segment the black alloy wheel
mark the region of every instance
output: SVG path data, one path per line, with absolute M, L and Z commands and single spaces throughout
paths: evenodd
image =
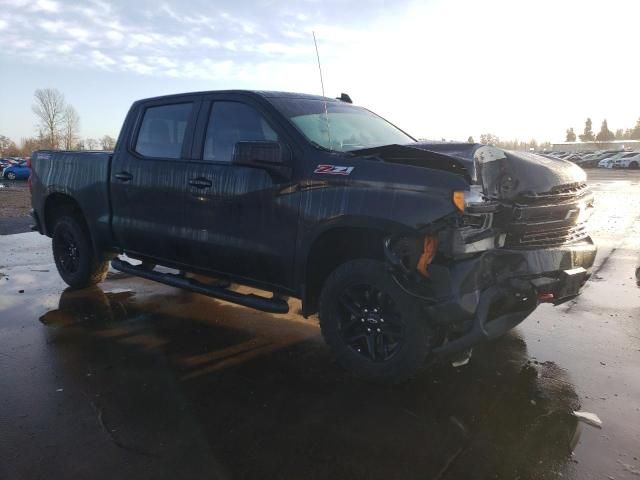
M 53 249 L 54 255 L 59 261 L 58 265 L 61 275 L 72 275 L 78 272 L 80 265 L 80 253 L 78 244 L 71 229 L 68 225 L 63 224 L 59 226 L 56 232 L 56 238 L 53 244 Z
M 318 310 L 322 335 L 334 353 L 338 362 L 346 369 L 360 377 L 377 382 L 391 384 L 398 383 L 412 377 L 424 364 L 436 337 L 421 303 L 402 289 L 391 275 L 384 262 L 372 259 L 355 259 L 338 266 L 324 282 L 318 305 Z
M 342 316 L 340 320 L 340 330 L 344 343 L 357 353 L 374 362 L 384 362 L 392 358 L 398 351 L 403 342 L 404 332 L 399 313 L 395 307 L 393 299 L 387 294 L 372 285 L 363 284 L 350 287 L 339 297 L 339 302 L 342 308 Z

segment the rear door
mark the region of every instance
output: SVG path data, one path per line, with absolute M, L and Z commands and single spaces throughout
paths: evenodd
M 190 262 L 235 277 L 243 277 L 264 285 L 292 286 L 293 262 L 295 251 L 298 211 L 298 196 L 293 193 L 291 179 L 272 174 L 264 169 L 232 164 L 235 144 L 241 141 L 278 141 L 287 149 L 291 148 L 291 141 L 280 124 L 258 103 L 242 96 L 211 95 L 202 105 L 197 138 L 194 144 L 194 157 L 199 158 L 189 169 L 189 185 L 185 203 L 185 216 L 189 218 Z
M 135 123 L 128 133 L 129 142 L 123 148 L 119 148 L 114 158 L 111 173 L 112 228 L 119 244 L 124 250 L 153 258 L 179 262 L 185 260 L 188 246 L 184 226 L 184 202 L 188 177 L 185 165 L 190 156 L 194 128 L 200 105 L 199 97 L 184 97 L 146 102 L 138 106 Z

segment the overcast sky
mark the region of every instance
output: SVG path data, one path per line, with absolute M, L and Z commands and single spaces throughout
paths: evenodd
M 116 136 L 130 103 L 139 98 L 177 92 L 231 88 L 250 88 L 320 93 L 320 86 L 311 31 L 317 31 L 327 96 L 348 92 L 357 104 L 368 106 L 419 138 L 463 139 L 489 131 L 503 138 L 563 140 L 566 127 L 582 130 L 586 116 L 592 117 L 596 131 L 605 117 L 611 129 L 632 127 L 640 113 L 638 98 L 638 41 L 640 1 L 516 0 L 368 1 L 309 0 L 299 1 L 128 0 L 124 1 L 0 0 L 0 133 L 16 139 L 34 134 L 36 120 L 30 109 L 35 88 L 57 87 L 80 113 L 82 137 Z

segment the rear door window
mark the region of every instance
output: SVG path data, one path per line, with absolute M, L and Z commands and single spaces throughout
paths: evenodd
M 278 141 L 278 136 L 260 113 L 251 106 L 239 102 L 222 101 L 213 103 L 206 132 L 203 156 L 203 160 L 226 162 L 232 162 L 236 142 L 244 141 Z
M 136 152 L 146 157 L 180 159 L 185 133 L 193 106 L 192 102 L 150 107 L 146 108 L 139 130 L 135 148 Z

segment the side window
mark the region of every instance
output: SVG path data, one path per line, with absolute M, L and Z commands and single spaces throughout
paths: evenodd
M 221 101 L 214 103 L 211 109 L 205 140 L 203 156 L 203 160 L 231 162 L 236 142 L 243 141 L 277 141 L 278 137 L 276 133 L 269 125 L 262 115 L 252 107 L 242 103 Z
M 192 109 L 192 103 L 183 103 L 152 107 L 146 109 L 140 126 L 136 144 L 135 151 L 144 156 L 175 159 L 180 158 L 184 136 Z

